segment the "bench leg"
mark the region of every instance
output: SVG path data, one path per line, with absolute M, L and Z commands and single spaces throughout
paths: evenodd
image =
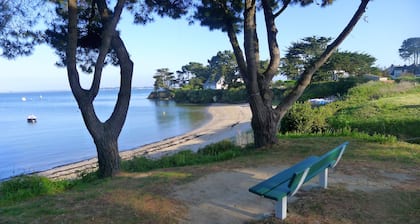
M 287 214 L 287 196 L 284 196 L 281 200 L 276 202 L 275 207 L 275 217 L 278 218 L 282 219 L 282 220 L 286 218 Z
M 319 174 L 319 183 L 322 188 L 326 189 L 328 185 L 328 169 L 327 167 L 324 171 Z

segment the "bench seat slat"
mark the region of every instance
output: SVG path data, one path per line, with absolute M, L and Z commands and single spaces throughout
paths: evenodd
M 296 172 L 290 180 L 289 182 L 285 182 L 282 184 L 276 187 L 270 191 L 264 194 L 264 197 L 275 200 L 279 201 L 285 196 L 290 196 L 294 194 L 301 186 L 309 170 L 309 168 L 305 168 L 307 169 Z
M 289 187 L 288 188 L 288 183 L 283 183 L 283 184 L 278 186 L 270 191 L 265 193 L 263 196 L 266 198 L 267 198 L 278 201 L 279 200 L 285 196 L 287 196 L 290 191 L 291 191 Z
M 315 156 L 310 156 L 304 160 L 285 170 L 262 182 L 250 188 L 249 191 L 258 195 L 263 196 L 268 192 L 277 187 L 286 183 L 287 188 L 290 182 L 290 181 L 295 173 L 304 171 L 307 167 L 310 167 L 313 163 L 319 159 L 319 157 Z

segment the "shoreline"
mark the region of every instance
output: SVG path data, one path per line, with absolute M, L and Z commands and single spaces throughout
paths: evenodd
M 231 139 L 238 135 L 251 130 L 250 121 L 252 115 L 248 104 L 212 104 L 206 108 L 207 113 L 212 117 L 205 123 L 196 129 L 178 136 L 171 137 L 160 141 L 144 145 L 124 151 L 120 151 L 120 156 L 122 160 L 128 160 L 138 156 L 145 156 L 151 158 L 157 158 L 184 150 L 191 150 L 195 152 L 199 149 L 209 144 L 215 143 L 227 139 Z M 79 177 L 81 174 L 93 171 L 97 169 L 97 157 L 56 167 L 51 169 L 34 173 L 36 175 L 44 176 L 53 179 L 73 179 Z

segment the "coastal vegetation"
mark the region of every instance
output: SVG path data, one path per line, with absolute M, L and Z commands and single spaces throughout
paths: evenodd
M 76 100 L 86 126 L 96 146 L 99 165 L 99 174 L 103 177 L 113 176 L 120 171 L 120 159 L 118 153 L 118 139 L 126 119 L 131 93 L 133 70 L 133 63 L 130 58 L 128 50 L 116 29 L 122 12 L 126 8 L 134 14 L 134 23 L 145 24 L 153 20 L 154 13 L 160 16 L 168 16 L 175 19 L 185 15 L 191 6 L 194 11 L 189 19 L 199 21 L 201 25 L 226 32 L 231 43 L 240 74 L 244 80 L 247 91 L 248 99 L 253 114 L 251 123 L 253 128 L 255 145 L 261 147 L 277 143 L 276 133 L 279 122 L 291 106 L 301 95 L 310 82 L 314 74 L 327 60 L 354 27 L 364 12 L 369 0 L 362 0 L 353 17 L 341 33 L 325 50 L 322 54 L 306 66 L 294 89 L 273 109 L 273 95 L 270 87 L 272 78 L 277 74 L 280 63 L 280 54 L 276 36 L 277 32 L 275 20 L 289 5 L 298 4 L 304 6 L 314 3 L 303 0 L 271 2 L 263 0 L 260 5 L 255 1 L 208 2 L 204 1 L 193 4 L 189 1 L 165 2 L 131 1 L 117 0 L 113 10 L 108 6 L 109 2 L 102 0 L 79 2 L 75 0 L 70 0 L 66 2 L 59 1 L 53 2 L 55 14 L 48 18 L 47 28 L 44 41 L 53 47 L 60 59 L 57 65 L 67 68 L 68 79 L 73 94 Z M 114 110 L 108 119 L 103 122 L 97 116 L 93 103 L 99 92 L 103 69 L 106 64 L 118 65 L 120 69 L 120 86 Z M 265 20 L 270 58 L 264 71 L 260 71 L 259 46 L 256 27 L 256 16 L 259 6 L 265 15 Z M 91 85 L 87 89 L 81 86 L 79 72 L 93 73 Z M 237 35 L 242 29 L 244 34 L 244 52 L 240 47 Z M 7 2 L 0 6 L 11 15 L 7 17 L 12 18 L 13 11 Z M 325 0 L 321 4 L 322 8 L 334 2 Z M 31 28 L 38 17 L 34 17 L 27 25 Z M 34 44 L 27 44 L 14 41 L 18 45 L 30 47 Z M 33 35 L 29 35 L 22 39 L 33 40 Z M 15 55 L 27 54 L 24 50 Z M 12 32 L 7 30 L 5 36 Z
M 226 2 L 214 1 L 203 1 L 197 4 L 193 18 L 212 30 L 217 29 L 226 33 L 229 38 L 241 76 L 243 79 L 247 90 L 248 100 L 252 113 L 251 125 L 254 133 L 254 144 L 258 148 L 275 144 L 279 141 L 276 137 L 278 125 L 288 110 L 298 99 L 310 83 L 313 76 L 316 72 L 330 57 L 344 40 L 350 33 L 362 16 L 368 4 L 369 0 L 362 0 L 358 8 L 347 25 L 332 43 L 328 45 L 322 53 L 317 57 L 311 58 L 307 66 L 302 67 L 302 72 L 294 88 L 289 92 L 287 96 L 283 99 L 273 109 L 273 94 L 271 88 L 271 84 L 272 80 L 277 73 L 281 62 L 279 46 L 277 40 L 277 32 L 276 18 L 280 15 L 287 9 L 289 5 L 298 4 L 305 6 L 314 3 L 313 1 L 281 1 L 275 2 L 265 1 L 261 1 L 261 4 L 254 1 L 246 0 L 245 2 L 239 1 Z M 269 50 L 269 61 L 268 65 L 262 73 L 260 70 L 260 43 L 258 39 L 256 14 L 257 16 L 258 7 L 264 14 L 264 26 L 267 33 L 267 46 Z M 244 50 L 239 43 L 237 34 L 243 30 L 243 41 Z M 332 1 L 325 1 L 320 4 L 324 7 L 334 3 Z
M 171 196 L 175 188 L 194 181 L 207 174 L 263 165 L 296 162 L 307 156 L 322 153 L 327 149 L 343 141 L 350 141 L 351 143 L 340 165 L 339 171 L 352 175 L 368 175 L 371 181 L 386 168 L 387 172 L 407 171 L 407 176 L 410 172 L 418 170 L 420 146 L 401 142 L 383 142 L 374 137 L 353 135 L 341 137 L 337 136 L 283 135 L 278 137 L 281 144 L 266 150 L 245 150 L 234 152 L 238 154 L 226 161 L 210 162 L 206 160 L 192 164 L 184 164 L 186 158 L 197 161 L 200 156 L 182 152 L 169 158 L 161 158 L 165 161 L 149 161 L 152 165 L 134 170 L 125 171 L 114 178 L 98 179 L 94 176 L 84 175 L 85 180 L 74 183 L 63 181 L 48 183 L 37 177 L 26 177 L 30 180 L 16 179 L 8 184 L 2 184 L 0 188 L 0 223 L 27 223 L 41 221 L 45 223 L 54 223 L 64 220 L 70 223 L 106 223 L 110 222 L 125 223 L 177 223 L 186 218 L 187 212 L 185 205 Z M 393 188 L 376 191 L 351 191 L 342 186 L 332 185 L 321 194 L 314 190 L 300 194 L 296 202 L 290 204 L 290 216 L 287 221 L 291 223 L 310 223 L 319 219 L 326 223 L 335 223 L 343 219 L 353 223 L 377 223 L 385 220 L 389 223 L 416 223 L 418 216 L 418 185 L 411 183 L 399 188 Z M 15 194 L 16 189 L 26 189 L 34 192 L 30 198 Z M 251 223 L 274 223 L 278 221 L 269 217 Z M 228 153 L 221 145 L 221 153 L 213 148 L 210 154 L 217 155 Z M 53 185 L 55 189 L 46 191 L 44 185 Z
M 412 143 L 418 142 L 419 131 L 415 129 L 420 123 L 420 117 L 418 113 L 420 89 L 416 82 L 367 82 L 351 88 L 336 101 L 323 106 L 312 106 L 304 102 L 296 104 L 284 120 L 296 121 L 295 125 L 282 125 L 289 128 L 276 136 L 281 143 L 262 150 L 254 150 L 252 144 L 242 148 L 229 141 L 225 141 L 210 145 L 194 153 L 190 151 L 183 151 L 156 159 L 141 157 L 122 162 L 122 173 L 115 178 L 99 179 L 97 173 L 82 173 L 80 179 L 55 181 L 36 176 L 20 176 L 4 182 L 0 184 L 0 222 L 24 223 L 36 219 L 41 219 L 47 223 L 56 222 L 58 218 L 83 223 L 93 219 L 99 222 L 115 221 L 133 223 L 143 222 L 170 223 L 177 222 L 186 215 L 185 207 L 170 196 L 170 192 L 176 186 L 191 182 L 206 174 L 233 169 L 271 164 L 288 163 L 299 160 L 307 156 L 322 153 L 327 149 L 345 141 L 351 142 L 342 162 L 344 172 L 354 175 L 362 170 L 374 180 L 379 172 L 403 172 L 409 175 L 418 175 L 420 146 Z M 401 187 L 378 191 L 351 191 L 342 187 L 333 186 L 321 194 L 308 192 L 299 197 L 311 197 L 312 201 L 303 199 L 291 204 L 292 215 L 291 220 L 296 222 L 318 220 L 320 214 L 332 220 L 325 223 L 335 223 L 338 217 L 344 217 L 354 223 L 376 223 L 386 219 L 391 223 L 409 222 L 418 219 L 418 184 L 412 183 Z M 277 222 L 270 218 L 252 223 Z M 347 209 L 356 205 L 360 209 L 349 213 Z M 309 95 L 320 94 L 321 90 L 313 90 Z M 328 89 L 318 84 L 319 89 L 325 89 L 326 93 Z M 105 212 L 117 210 L 118 214 Z

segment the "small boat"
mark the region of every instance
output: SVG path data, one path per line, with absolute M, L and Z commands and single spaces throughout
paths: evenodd
M 37 122 L 37 117 L 34 115 L 32 114 L 27 117 L 27 122 L 29 123 L 33 123 Z

